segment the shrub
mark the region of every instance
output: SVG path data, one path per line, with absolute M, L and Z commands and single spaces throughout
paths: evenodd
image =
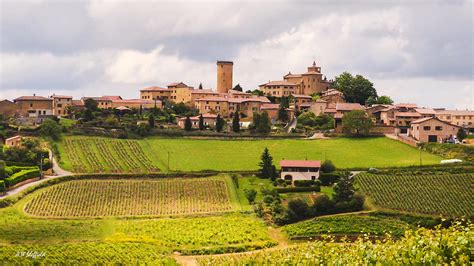
M 334 203 L 326 194 L 322 194 L 317 197 L 314 201 L 314 203 L 312 207 L 313 209 L 314 214 L 319 215 L 325 214 L 329 214 L 334 212 Z
M 295 180 L 294 183 L 295 186 L 298 187 L 309 187 L 314 186 L 316 185 L 316 181 L 312 180 Z
M 336 169 L 335 165 L 329 160 L 325 160 L 321 166 L 321 171 L 324 173 L 330 173 L 335 171 Z
M 321 190 L 319 186 L 314 186 L 312 187 L 293 187 L 275 188 L 275 190 L 279 193 L 283 193 L 300 192 L 320 192 L 320 190 Z
M 232 174 L 231 177 L 232 181 L 234 185 L 237 189 L 239 188 L 239 184 L 238 177 L 236 174 Z
M 295 217 L 293 217 L 297 220 L 301 220 L 310 216 L 311 215 L 311 211 L 309 205 L 303 200 L 298 198 L 296 199 L 290 200 L 288 203 L 288 208 Z
M 321 173 L 319 179 L 319 180 L 323 186 L 327 186 L 331 185 L 335 183 L 339 180 L 339 175 L 334 173 Z
M 38 177 L 40 176 L 40 172 L 38 168 L 34 169 L 24 170 L 22 170 L 5 179 L 5 181 L 8 187 L 14 186 L 16 184 L 31 178 Z
M 5 177 L 6 177 L 5 172 L 6 165 L 5 161 L 1 160 L 0 161 L 0 179 L 1 179 Z
M 258 192 L 254 189 L 246 189 L 244 190 L 245 194 L 246 197 L 249 202 L 249 203 L 253 204 L 255 200 L 257 193 Z
M 3 192 L 1 193 L 5 192 L 6 188 L 5 183 L 3 180 L 0 180 L 0 192 Z

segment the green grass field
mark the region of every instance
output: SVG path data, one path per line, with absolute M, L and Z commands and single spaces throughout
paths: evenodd
M 164 179 L 104 180 L 79 180 L 66 182 L 43 189 L 34 195 L 24 208 L 26 212 L 35 216 L 48 217 L 92 217 L 115 216 L 148 216 L 181 215 L 226 212 L 240 210 L 240 206 L 235 195 L 234 188 L 227 184 L 232 184 L 227 176 L 208 178 Z
M 77 172 L 150 172 L 159 169 L 165 172 L 168 168 L 168 158 L 170 171 L 190 171 L 213 170 L 225 171 L 240 170 L 257 170 L 260 156 L 264 148 L 268 147 L 276 163 L 283 159 L 300 159 L 319 160 L 330 159 L 338 168 L 355 168 L 388 167 L 418 165 L 420 161 L 420 151 L 402 143 L 386 138 L 368 138 L 364 139 L 342 138 L 323 140 L 296 140 L 292 139 L 270 140 L 218 140 L 175 138 L 148 138 L 141 140 L 122 140 L 93 137 L 83 137 L 73 136 L 64 138 L 59 147 L 61 155 L 61 164 L 65 169 Z M 442 158 L 422 151 L 421 155 L 424 164 L 438 164 Z M 143 161 L 148 162 L 144 166 Z
M 383 174 L 372 174 L 364 173 L 356 176 L 358 185 L 365 194 L 370 197 L 377 206 L 390 209 L 418 213 L 451 216 L 463 216 L 474 217 L 474 174 L 399 174 L 395 175 Z

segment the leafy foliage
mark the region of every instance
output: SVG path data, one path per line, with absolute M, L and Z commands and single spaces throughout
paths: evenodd
M 364 135 L 368 135 L 370 131 L 373 126 L 373 122 L 372 121 L 363 110 L 353 110 L 343 115 L 342 121 L 342 128 L 344 132 L 348 134 L 352 134 L 357 136 Z
M 41 136 L 46 138 L 50 138 L 54 140 L 59 140 L 61 136 L 62 129 L 60 125 L 55 121 L 51 119 L 47 119 L 41 124 L 39 132 Z
M 237 133 L 240 132 L 240 115 L 238 111 L 233 115 L 232 126 L 232 128 L 233 132 Z
M 344 94 L 344 97 L 347 102 L 354 103 L 358 103 L 364 105 L 370 97 L 377 99 L 377 94 L 376 89 L 373 87 L 373 83 L 364 77 L 360 75 L 353 76 L 352 73 L 344 72 L 336 77 L 333 86 Z

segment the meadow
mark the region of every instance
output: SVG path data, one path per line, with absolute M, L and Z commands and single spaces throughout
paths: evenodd
M 181 215 L 225 212 L 234 211 L 239 205 L 236 201 L 234 189 L 228 186 L 228 177 L 215 177 L 213 178 L 164 179 L 154 180 L 150 179 L 116 180 L 111 179 L 103 180 L 80 180 L 64 182 L 38 191 L 25 206 L 25 212 L 34 216 L 49 217 L 92 217 L 115 216 L 148 216 Z
M 372 174 L 364 173 L 356 176 L 357 180 L 357 184 L 364 193 L 379 207 L 395 210 L 434 215 L 442 215 L 450 217 L 460 217 L 462 216 L 473 217 L 474 215 L 474 174 L 416 174 L 412 173 L 402 174 Z
M 221 140 L 153 137 L 140 140 L 124 140 L 93 137 L 67 136 L 58 144 L 61 157 L 61 166 L 74 172 L 142 172 L 167 171 L 169 166 L 169 171 L 194 171 L 213 170 L 224 171 L 257 170 L 260 156 L 266 146 L 269 150 L 277 165 L 280 160 L 285 159 L 332 160 L 338 168 L 356 168 L 389 167 L 419 165 L 421 155 L 423 164 L 438 164 L 442 158 L 436 155 L 423 152 L 402 143 L 386 138 L 341 138 L 322 140 L 271 139 L 249 140 Z

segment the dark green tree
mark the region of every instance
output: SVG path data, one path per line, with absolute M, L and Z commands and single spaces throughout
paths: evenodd
M 258 127 L 259 127 L 261 114 L 257 112 L 254 112 L 253 115 L 253 120 L 251 125 L 251 129 L 256 131 Z
M 98 102 L 92 98 L 89 98 L 85 100 L 84 103 L 85 108 L 92 111 L 97 111 L 98 109 Z
M 148 124 L 150 128 L 154 128 L 155 126 L 155 118 L 153 114 L 150 114 L 148 117 Z
M 39 132 L 42 137 L 49 137 L 54 140 L 59 140 L 61 136 L 62 127 L 55 121 L 51 119 L 47 119 L 41 124 Z
M 203 89 L 202 83 L 200 83 L 198 89 L 201 90 Z
M 249 189 L 244 189 L 244 192 L 246 197 L 250 204 L 253 204 L 255 201 L 257 195 L 257 191 L 255 189 L 251 188 Z
M 335 165 L 330 160 L 326 160 L 322 163 L 321 167 L 321 171 L 324 173 L 330 173 L 335 171 L 336 169 Z
M 460 141 L 464 140 L 467 136 L 467 135 L 464 129 L 463 128 L 459 128 L 459 129 L 457 133 L 457 137 L 459 141 Z
M 356 136 L 365 135 L 369 134 L 370 131 L 373 126 L 373 122 L 372 121 L 363 110 L 353 110 L 343 115 L 342 121 L 342 129 L 344 133 L 351 134 L 355 134 Z
M 376 90 L 373 86 L 372 82 L 360 75 L 353 76 L 353 75 L 347 72 L 343 72 L 343 73 L 336 77 L 333 86 L 344 94 L 344 97 L 347 102 L 354 103 L 365 104 L 367 100 L 371 97 L 374 99 L 377 99 L 377 94 Z
M 222 132 L 223 129 L 225 124 L 225 120 L 219 115 L 217 115 L 216 120 L 216 131 L 218 132 Z
M 234 86 L 233 90 L 239 91 L 242 92 L 243 90 L 243 88 L 239 85 L 241 84 L 236 84 L 238 85 Z
M 198 125 L 199 126 L 199 130 L 204 130 L 205 128 L 203 115 L 201 114 L 200 113 Z
M 346 174 L 346 175 L 341 176 L 336 184 L 335 183 L 334 189 L 334 193 L 333 198 L 336 203 L 341 202 L 345 202 L 349 201 L 353 198 L 355 191 L 353 184 L 354 180 L 350 175 Z
M 272 177 L 273 171 L 273 159 L 269 152 L 268 148 L 265 148 L 261 156 L 261 160 L 259 164 L 260 169 L 259 170 L 261 179 L 262 178 L 266 178 L 270 179 L 275 177 L 273 175 Z
M 266 134 L 270 133 L 271 129 L 271 122 L 268 113 L 265 111 L 263 111 L 259 116 L 259 120 L 258 125 L 256 128 L 257 132 L 262 134 Z
M 192 123 L 190 118 L 188 115 L 185 120 L 185 124 L 184 126 L 186 127 L 184 127 L 186 131 L 191 131 L 192 127 Z
M 377 103 L 379 104 L 383 104 L 392 105 L 394 102 L 389 96 L 383 95 L 379 97 L 378 96 Z
M 234 115 L 232 121 L 232 128 L 233 132 L 238 133 L 240 132 L 240 116 L 238 110 Z

